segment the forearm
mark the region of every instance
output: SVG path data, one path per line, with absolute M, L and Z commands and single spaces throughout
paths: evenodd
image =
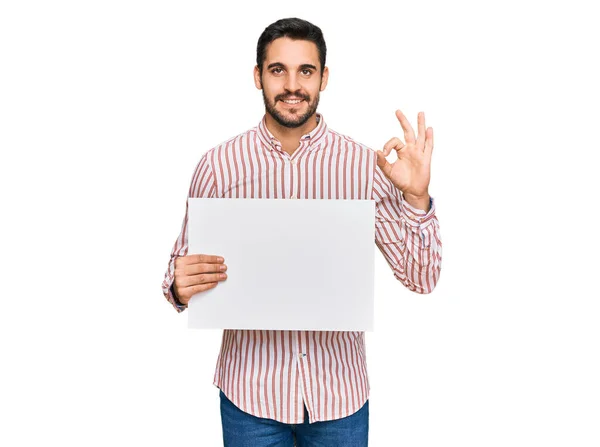
M 180 233 L 172 249 L 167 271 L 166 271 L 162 285 L 162 290 L 165 297 L 179 313 L 187 308 L 187 305 L 182 304 L 177 297 L 173 285 L 174 281 L 175 261 L 178 257 L 186 256 L 188 253 L 188 205 L 186 201 L 186 209 Z M 215 185 L 214 180 L 206 152 L 201 158 L 194 172 L 188 194 L 188 198 L 200 197 L 207 198 L 215 197 Z
M 180 302 L 175 291 L 174 280 L 174 263 L 176 256 L 172 256 L 166 273 L 162 285 L 162 290 L 165 297 L 178 312 L 181 312 L 188 307 Z
M 423 294 L 430 293 L 435 287 L 439 277 L 441 266 L 441 239 L 439 229 L 439 223 L 435 214 L 435 203 L 429 196 L 416 199 L 406 197 L 390 183 L 378 175 L 376 179 L 373 197 L 376 201 L 376 243 L 393 271 L 395 277 L 405 285 L 409 290 Z M 424 205 L 423 199 L 428 200 Z
M 434 217 L 427 217 L 427 221 L 421 224 L 423 217 L 412 216 L 408 218 L 401 217 L 396 220 L 388 220 L 378 225 L 376 236 L 377 244 L 397 279 L 410 290 L 420 294 L 426 294 L 432 292 L 436 285 L 440 274 L 442 254 L 438 220 Z

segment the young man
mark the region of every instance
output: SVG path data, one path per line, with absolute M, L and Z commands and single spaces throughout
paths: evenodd
M 327 87 L 326 47 L 321 30 L 311 23 L 298 19 L 282 19 L 268 26 L 259 38 L 254 79 L 256 87 L 262 90 L 266 112 L 258 126 L 206 152 L 195 169 L 188 197 L 224 198 L 331 199 L 376 200 L 376 243 L 399 281 L 412 291 L 428 294 L 435 287 L 441 268 L 441 241 L 433 202 L 428 193 L 434 130 L 425 127 L 425 114 L 419 113 L 417 136 L 400 110 L 396 114 L 404 133 L 404 142 L 397 138 L 390 139 L 381 151 L 376 152 L 328 128 L 322 116 L 316 112 L 320 93 Z M 225 446 L 292 446 L 295 439 L 299 445 L 366 446 L 368 441 L 368 383 L 363 332 L 225 330 L 213 383 L 221 389 L 221 413 Z M 192 295 L 214 288 L 227 278 L 225 261 L 216 254 L 187 254 L 187 211 L 181 233 L 175 244 L 163 285 L 164 294 L 179 312 L 185 309 Z M 385 158 L 393 150 L 397 150 L 398 160 L 391 164 Z

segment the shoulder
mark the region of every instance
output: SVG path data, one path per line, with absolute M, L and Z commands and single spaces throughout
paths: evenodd
M 342 150 L 357 151 L 362 152 L 366 154 L 375 154 L 375 151 L 368 146 L 355 140 L 351 137 L 347 135 L 342 134 L 330 128 L 328 130 L 328 137 L 332 143 L 337 142 Z
M 213 147 L 204 153 L 202 158 L 209 159 L 219 158 L 227 153 L 245 148 L 256 139 L 257 130 L 256 126 L 246 131 L 224 141 Z

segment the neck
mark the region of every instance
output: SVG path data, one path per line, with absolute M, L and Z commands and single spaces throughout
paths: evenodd
M 291 128 L 283 126 L 276 121 L 274 119 L 268 112 L 266 115 L 266 126 L 275 138 L 281 142 L 283 150 L 289 154 L 292 155 L 299 145 L 301 137 L 314 130 L 317 126 L 317 120 L 316 113 L 311 116 L 306 123 L 299 127 L 295 128 Z

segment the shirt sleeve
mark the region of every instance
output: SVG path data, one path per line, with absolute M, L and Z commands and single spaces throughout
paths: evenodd
M 174 244 L 162 285 L 163 294 L 178 312 L 185 310 L 187 306 L 180 303 L 174 295 L 173 288 L 175 264 L 175 258 L 188 255 L 188 204 L 186 200 L 186 209 L 180 233 Z M 214 177 L 208 158 L 208 152 L 201 159 L 194 172 L 188 194 L 188 198 L 214 198 L 216 191 Z
M 377 165 L 375 171 L 373 189 L 373 198 L 376 202 L 376 244 L 392 269 L 395 277 L 410 290 L 422 294 L 430 293 L 435 287 L 440 274 L 442 254 L 442 246 L 438 220 L 435 214 L 435 201 L 430 199 L 430 210 L 426 212 L 412 207 L 403 197 L 402 193 L 388 180 Z

